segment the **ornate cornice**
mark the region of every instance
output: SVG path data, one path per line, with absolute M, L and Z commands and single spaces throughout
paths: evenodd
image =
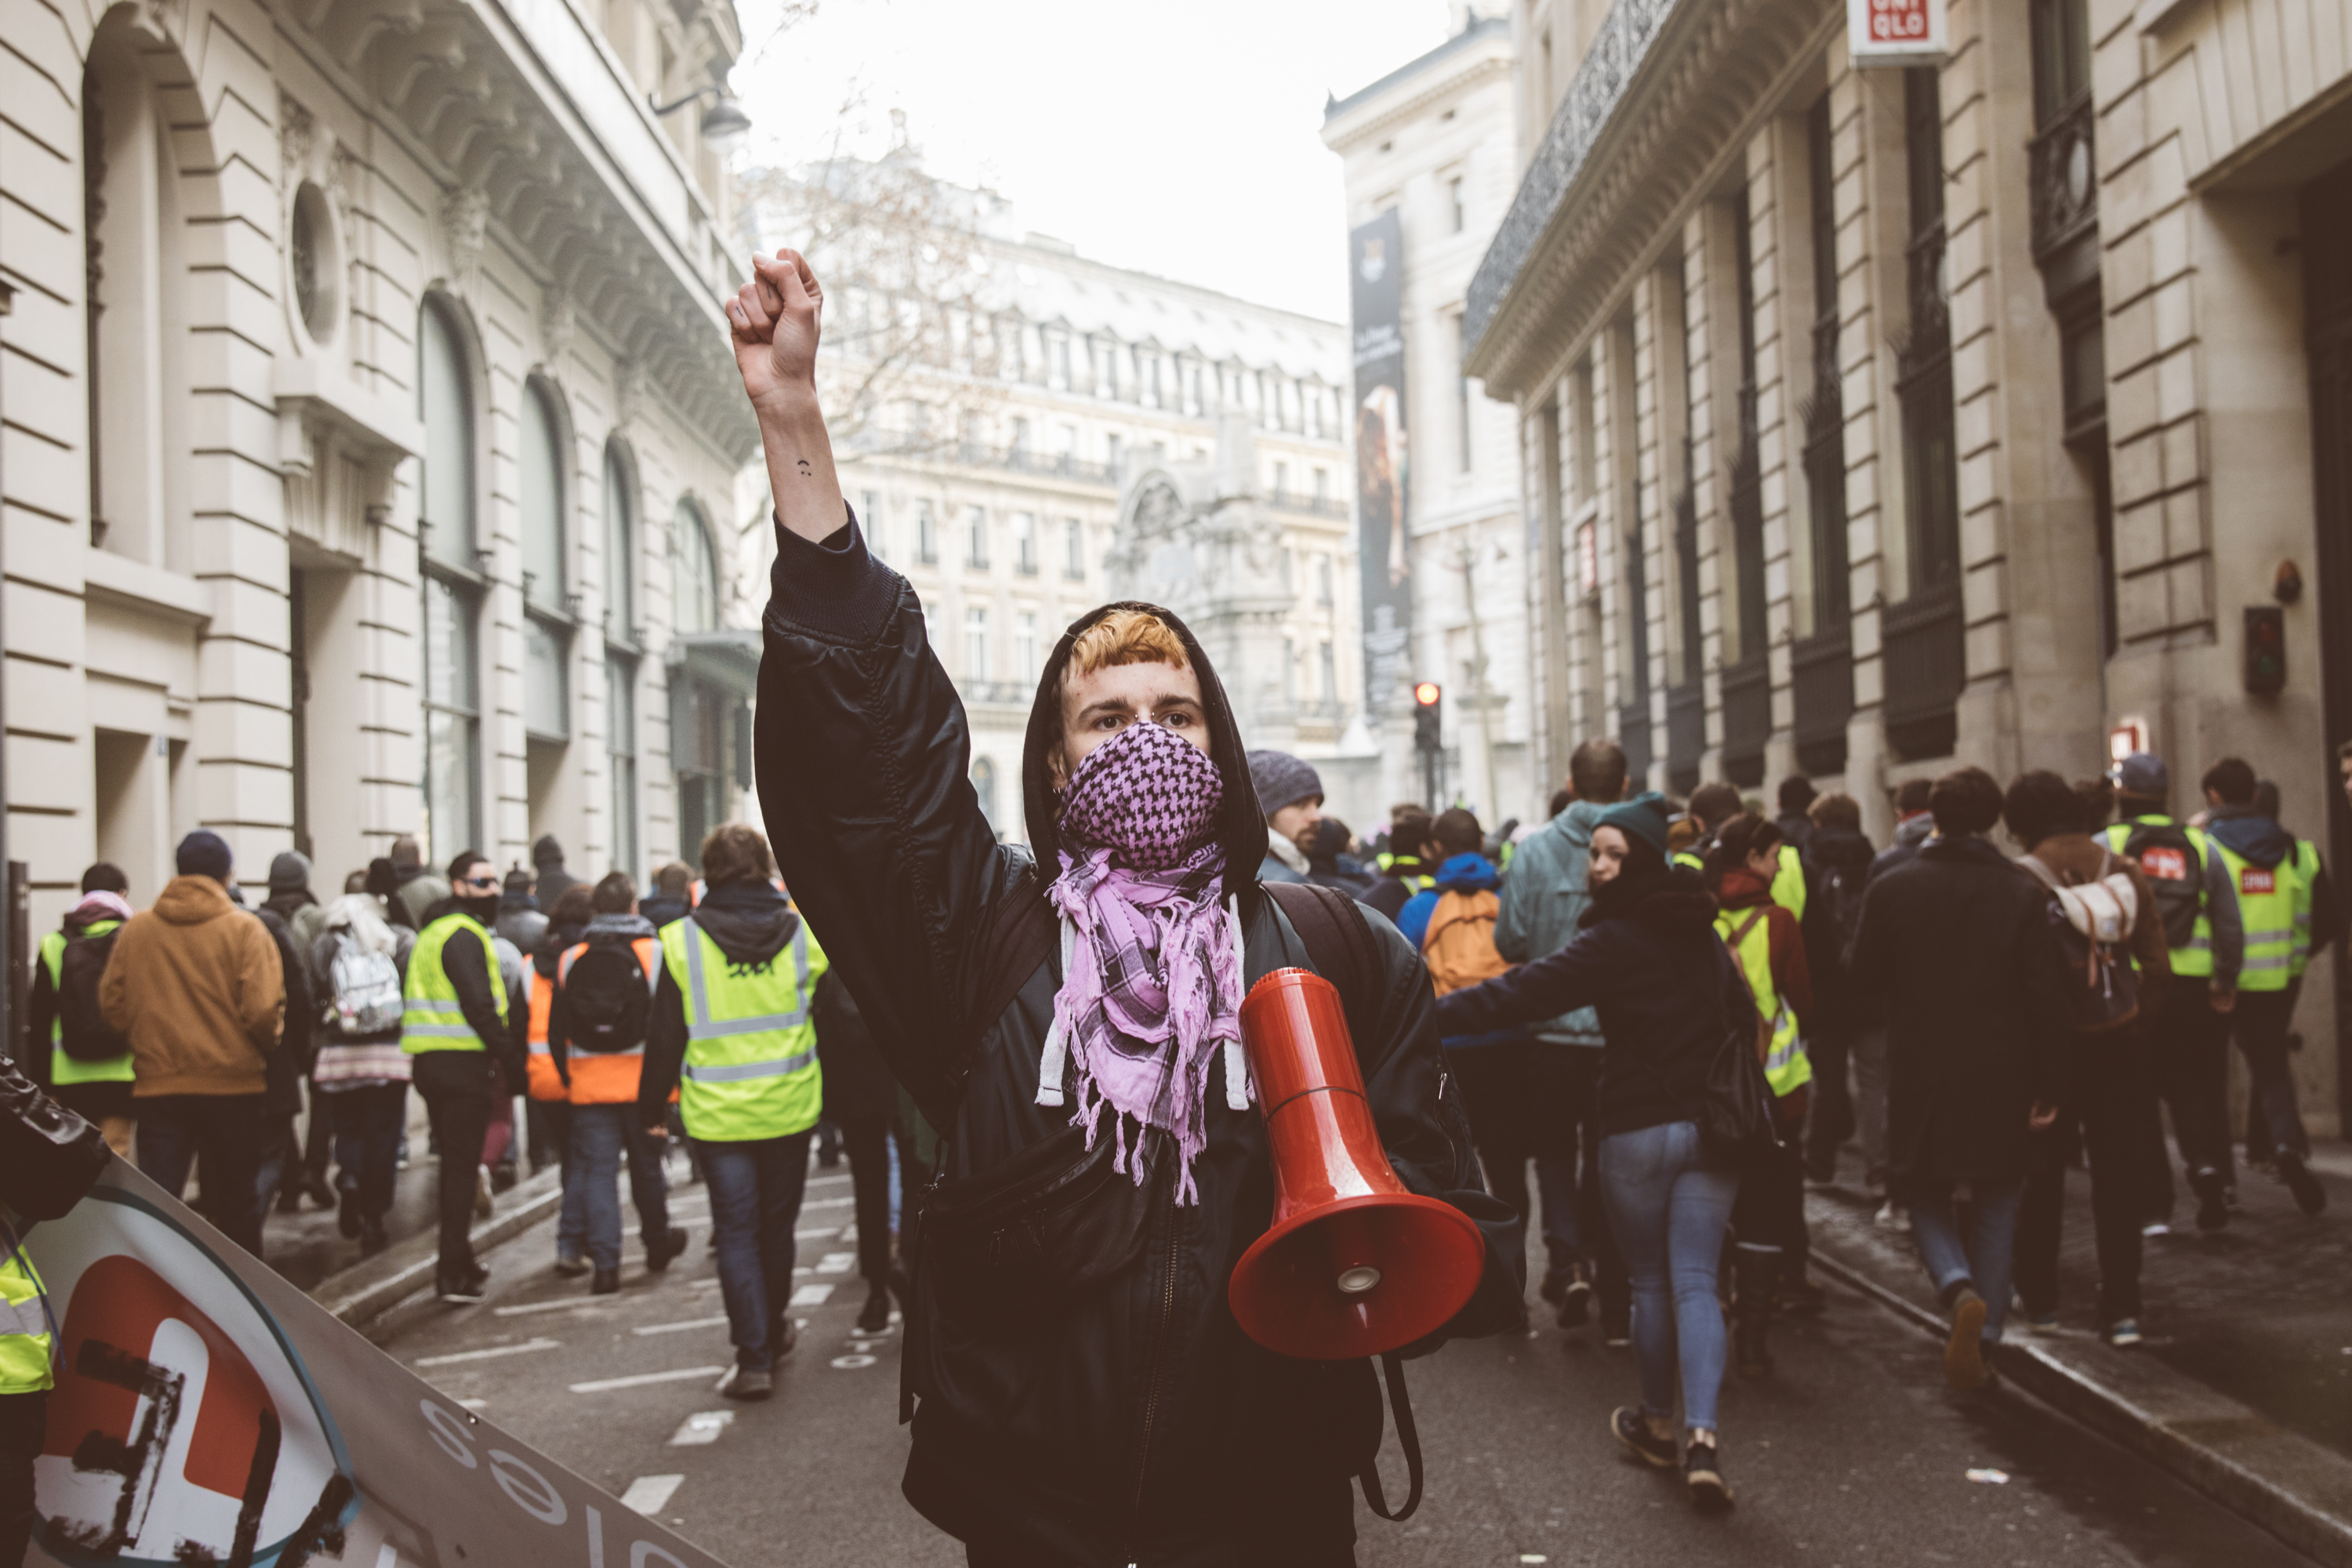
M 1531 395 L 1543 376 L 1590 333 L 1668 229 L 1702 193 L 1704 183 L 1751 132 L 1790 73 L 1823 44 L 1843 9 L 1831 0 L 1618 0 L 1575 77 L 1467 293 L 1465 330 L 1473 342 L 1464 368 L 1498 395 Z
M 1507 35 L 1503 35 L 1480 52 L 1463 55 L 1444 73 L 1414 85 L 1414 89 L 1358 120 L 1351 117 L 1365 106 L 1334 117 L 1322 132 L 1327 145 L 1339 154 L 1415 121 L 1445 99 L 1468 94 L 1496 77 L 1507 78 L 1512 68 L 1513 57 Z

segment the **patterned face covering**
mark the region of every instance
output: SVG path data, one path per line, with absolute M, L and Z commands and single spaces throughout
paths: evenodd
M 1176 1201 L 1197 1202 L 1192 1166 L 1205 1142 L 1203 1103 L 1211 1062 L 1224 1049 L 1228 1105 L 1240 1110 L 1248 1104 L 1238 1016 L 1243 974 L 1237 918 L 1215 903 L 1224 858 L 1213 828 L 1225 785 L 1207 755 L 1160 724 L 1137 721 L 1086 755 L 1063 795 L 1061 874 L 1047 893 L 1063 924 L 1063 982 L 1040 1066 L 1039 1104 L 1066 1104 L 1065 1077 L 1074 1079 L 1075 1123 L 1087 1125 L 1091 1148 L 1104 1106 L 1110 1108 L 1118 1146 L 1114 1167 L 1144 1182 L 1146 1163 L 1129 1159 L 1129 1122 L 1167 1134 L 1181 1158 Z

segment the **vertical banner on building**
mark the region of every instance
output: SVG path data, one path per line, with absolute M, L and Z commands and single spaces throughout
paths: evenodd
M 71 1214 L 29 1230 L 24 1247 L 45 1279 L 59 1351 L 43 1448 L 34 1461 L 35 1545 L 26 1563 L 64 1568 L 211 1563 L 222 1568 L 495 1568 L 544 1563 L 604 1568 L 724 1568 L 712 1558 L 422 1381 L 120 1160 Z
M 1349 238 L 1352 341 L 1356 404 L 1354 436 L 1357 472 L 1366 700 L 1372 711 L 1387 711 L 1411 679 L 1411 556 L 1407 529 L 1408 470 L 1405 417 L 1405 357 L 1402 329 L 1402 239 L 1398 212 L 1392 208 L 1351 231 Z
M 1947 0 L 1847 0 L 1850 57 L 1857 69 L 1877 66 L 1900 68 L 1939 64 L 1948 53 Z

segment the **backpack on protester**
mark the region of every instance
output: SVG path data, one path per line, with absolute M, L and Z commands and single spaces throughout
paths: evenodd
M 383 1035 L 401 1026 L 405 1007 L 399 968 L 394 955 L 360 945 L 347 934 L 340 938 L 329 973 L 331 1000 L 331 1020 L 337 1034 L 348 1039 Z
M 646 971 L 633 944 L 593 941 L 561 972 L 566 1013 L 568 1049 L 603 1055 L 641 1047 L 647 1038 L 651 1009 L 651 990 Z
M 2182 949 L 2191 943 L 2202 900 L 2203 866 L 2200 854 L 2187 831 L 2175 824 L 2134 824 L 2120 852 L 2139 865 L 2149 884 L 2169 949 Z
M 1842 967 L 1846 963 L 1860 928 L 1868 868 L 1867 862 L 1858 867 L 1825 866 L 1812 899 L 1822 910 L 1819 918 L 1826 923 L 1832 945 L 1830 951 Z
M 1467 892 L 1449 891 L 1441 895 L 1429 920 L 1423 943 L 1423 955 L 1440 997 L 1505 973 L 1511 966 L 1496 949 L 1494 932 L 1499 915 L 1499 899 L 1491 889 Z
M 2020 863 L 2043 883 L 2049 893 L 2049 919 L 2073 983 L 2066 987 L 2069 1024 L 2077 1034 L 2103 1033 L 2130 1022 L 2139 1013 L 2138 979 L 2126 947 L 2137 915 L 2137 891 L 2116 857 L 2104 851 L 2101 876 L 2080 885 L 2063 885 L 2052 868 L 2032 854 Z
M 61 955 L 58 990 L 60 1046 L 68 1056 L 78 1061 L 95 1062 L 116 1058 L 131 1049 L 128 1038 L 106 1022 L 99 1000 L 100 986 L 121 927 L 118 926 L 102 935 L 69 935 Z

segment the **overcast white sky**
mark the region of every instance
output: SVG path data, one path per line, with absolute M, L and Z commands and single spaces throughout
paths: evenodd
M 1176 5 L 1095 0 L 821 0 L 815 16 L 778 33 L 779 0 L 738 0 L 746 47 L 731 80 L 757 127 L 739 158 L 782 164 L 824 153 L 845 132 L 848 152 L 870 152 L 887 144 L 891 109 L 902 109 L 929 169 L 956 182 L 988 185 L 1013 202 L 1021 224 L 1075 243 L 1081 254 L 1338 321 L 1346 318 L 1345 215 L 1339 159 L 1318 139 L 1327 90 L 1345 97 L 1445 39 L 1447 0 L 1185 0 Z

